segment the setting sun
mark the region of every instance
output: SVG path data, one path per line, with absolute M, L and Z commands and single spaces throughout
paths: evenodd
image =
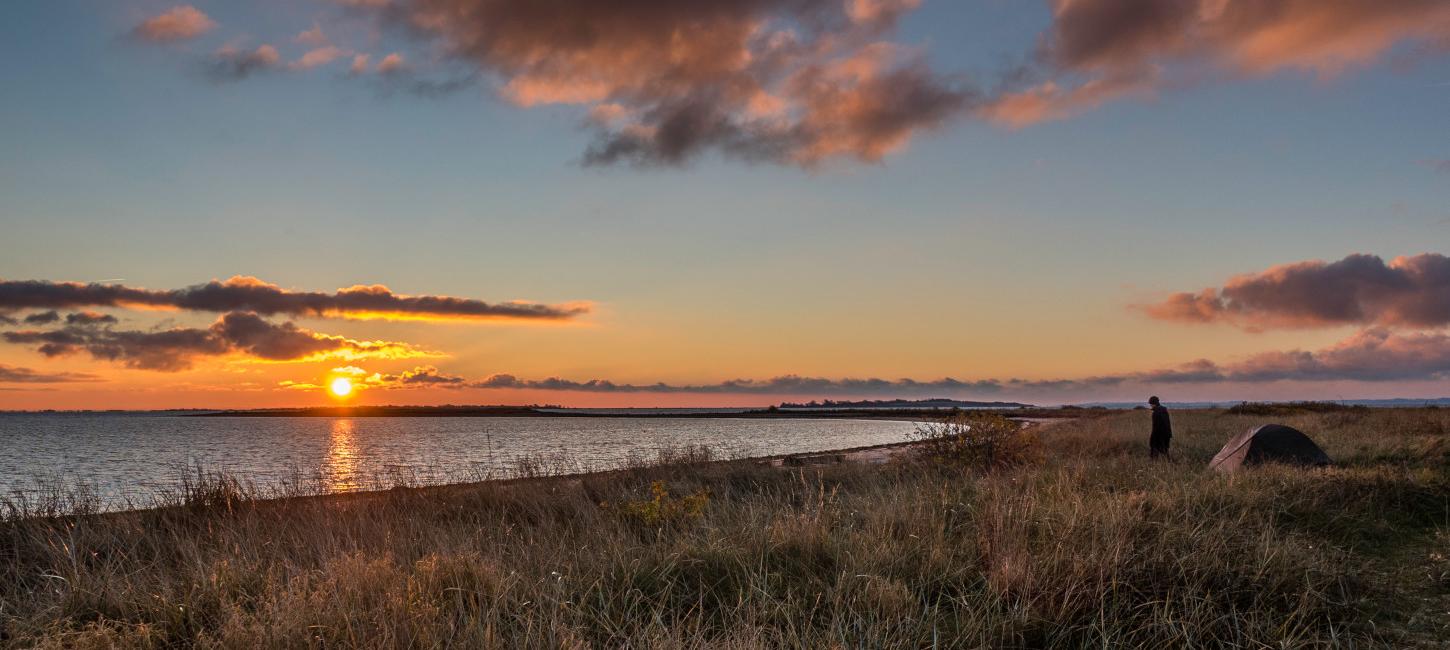
M 353 386 L 351 380 L 345 377 L 340 377 L 333 380 L 329 385 L 329 389 L 332 394 L 337 397 L 347 397 L 353 390 Z

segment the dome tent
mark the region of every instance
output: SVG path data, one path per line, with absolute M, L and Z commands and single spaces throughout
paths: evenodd
M 1322 466 L 1331 464 L 1331 460 L 1323 450 L 1301 431 L 1284 425 L 1268 424 L 1249 429 L 1231 439 L 1213 459 L 1208 467 L 1223 472 L 1234 472 L 1244 467 L 1269 462 L 1276 462 L 1304 466 Z

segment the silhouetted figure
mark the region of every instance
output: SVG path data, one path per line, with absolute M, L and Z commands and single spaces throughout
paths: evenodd
M 1151 408 L 1152 427 L 1150 437 L 1150 457 L 1155 458 L 1162 457 L 1169 458 L 1169 451 L 1172 435 L 1170 417 L 1168 411 L 1160 402 L 1158 396 L 1153 396 L 1148 400 Z

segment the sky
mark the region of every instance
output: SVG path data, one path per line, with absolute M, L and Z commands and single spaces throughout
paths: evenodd
M 279 407 L 331 404 L 559 404 L 575 406 L 760 405 L 797 400 L 944 397 L 1053 403 L 1115 400 L 1337 399 L 1450 396 L 1450 5 L 1440 0 L 655 0 L 257 0 L 6 2 L 0 43 L 0 409 Z M 345 400 L 326 389 L 339 377 L 356 388 Z

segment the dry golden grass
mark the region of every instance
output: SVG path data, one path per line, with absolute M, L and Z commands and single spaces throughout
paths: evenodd
M 1175 464 L 1147 460 L 1145 414 L 1132 412 L 1058 425 L 1040 433 L 1044 453 L 1036 463 L 986 472 L 939 462 L 776 469 L 745 462 L 701 463 L 698 454 L 671 465 L 595 475 L 330 497 L 256 501 L 245 487 L 204 475 L 160 509 L 126 513 L 33 517 L 87 502 L 31 503 L 0 524 L 0 644 L 16 647 L 872 647 L 1439 647 L 1450 634 L 1450 412 L 1426 409 L 1287 414 L 1278 418 L 1311 434 L 1340 464 L 1324 471 L 1269 467 L 1229 477 L 1206 472 L 1203 466 L 1231 434 L 1262 419 L 1212 412 L 1176 412 Z

